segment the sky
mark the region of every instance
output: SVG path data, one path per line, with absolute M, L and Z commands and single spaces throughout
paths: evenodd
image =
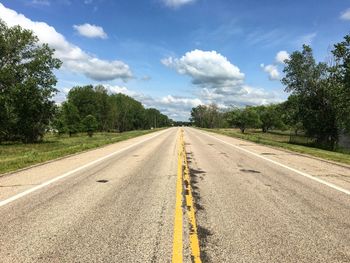
M 103 84 L 112 93 L 124 93 L 142 102 L 145 107 L 154 107 L 175 120 L 189 120 L 191 108 L 203 104 L 215 103 L 222 109 L 247 105 L 257 105 L 281 102 L 288 97 L 281 82 L 285 61 L 293 51 L 300 50 L 303 43 L 312 46 L 317 61 L 326 61 L 334 44 L 341 41 L 345 35 L 350 33 L 350 0 L 296 0 L 292 1 L 270 0 L 266 1 L 254 0 L 83 0 L 0 0 L 0 18 L 10 26 L 18 25 L 31 30 L 38 36 L 40 43 L 48 43 L 55 50 L 55 56 L 63 61 L 62 67 L 55 73 L 58 79 L 57 87 L 59 91 L 55 97 L 57 103 L 63 102 L 70 89 L 75 86 Z

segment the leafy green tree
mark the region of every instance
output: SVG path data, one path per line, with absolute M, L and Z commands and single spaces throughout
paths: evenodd
M 0 19 L 0 140 L 14 140 L 19 139 L 25 142 L 35 142 L 41 140 L 48 125 L 54 114 L 55 106 L 52 98 L 56 91 L 54 87 L 57 81 L 53 71 L 61 66 L 61 61 L 53 57 L 55 51 L 46 44 L 38 44 L 38 38 L 30 31 L 17 26 L 10 28 Z
M 115 129 L 116 129 L 120 132 L 122 132 L 130 130 L 141 129 L 143 126 L 145 110 L 142 104 L 134 99 L 126 95 L 120 93 L 118 94 L 114 94 L 110 96 L 111 106 L 114 113 L 113 119 Z
M 206 115 L 207 107 L 204 105 L 199 105 L 199 106 L 192 108 L 191 113 L 191 121 L 195 126 L 199 127 L 203 127 L 203 128 L 207 126 L 206 123 Z
M 87 115 L 83 120 L 83 124 L 85 132 L 87 132 L 88 136 L 91 137 L 93 136 L 93 134 L 96 130 L 98 126 L 98 124 L 96 118 L 92 115 Z
M 285 125 L 292 130 L 294 130 L 295 134 L 296 136 L 300 130 L 304 130 L 302 122 L 302 118 L 300 109 L 299 108 L 301 104 L 299 102 L 300 96 L 298 95 L 290 95 L 286 101 L 280 104 L 281 111 L 283 112 L 281 117 Z
M 243 109 L 234 109 L 234 110 L 230 112 L 229 119 L 229 123 L 234 126 L 239 128 L 243 134 L 247 128 L 256 128 L 260 126 L 261 124 L 258 113 L 257 113 L 253 107 L 246 107 Z
M 350 133 L 350 35 L 346 35 L 343 41 L 334 45 L 334 49 L 332 51 L 335 63 L 330 68 L 332 88 L 332 94 L 334 99 L 336 103 L 337 116 L 338 122 L 341 128 L 345 129 Z
M 67 98 L 69 102 L 70 103 L 74 105 L 77 109 L 81 118 L 85 118 L 88 115 L 95 115 L 97 112 L 97 105 L 96 96 L 93 85 L 88 85 L 86 86 L 76 86 L 71 89 L 68 94 Z
M 171 121 L 167 116 L 163 114 L 158 110 L 154 108 L 149 108 L 144 110 L 144 123 L 143 128 L 146 129 L 155 128 L 166 127 L 171 125 Z
M 304 128 L 305 128 L 306 135 L 316 138 L 318 144 L 330 148 L 334 148 L 338 138 L 338 129 L 335 102 L 332 95 L 332 83 L 329 79 L 329 69 L 326 63 L 316 63 L 310 46 L 304 45 L 302 51 L 296 51 L 291 54 L 290 59 L 286 63 L 284 70 L 285 76 L 282 80 L 282 82 L 286 87 L 286 91 L 298 96 L 299 110 L 299 115 Z
M 70 137 L 81 130 L 80 119 L 79 113 L 77 107 L 73 104 L 69 102 L 64 102 L 62 105 L 63 116 L 64 124 L 68 133 Z
M 96 118 L 98 125 L 98 129 L 103 131 L 107 131 L 112 128 L 112 122 L 110 113 L 111 109 L 111 106 L 107 90 L 104 86 L 100 85 L 94 87 L 95 96 L 96 104 L 96 112 L 94 115 Z
M 191 109 L 191 122 L 196 126 L 206 128 L 219 128 L 226 127 L 227 125 L 226 119 L 225 117 L 225 113 L 220 110 L 216 104 L 212 104 L 208 105 L 200 105 Z
M 284 127 L 283 123 L 280 109 L 279 105 L 278 105 L 270 104 L 272 105 L 263 106 L 259 106 L 255 107 L 256 110 L 259 116 L 262 130 L 265 133 L 272 128 L 275 128 L 280 129 Z
M 52 128 L 56 130 L 57 131 L 59 136 L 67 132 L 67 128 L 65 124 L 64 113 L 62 107 L 58 107 L 53 121 L 52 124 Z

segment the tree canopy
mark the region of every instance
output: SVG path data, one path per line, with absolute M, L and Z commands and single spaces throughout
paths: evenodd
M 55 85 L 57 81 L 53 71 L 61 66 L 61 61 L 53 56 L 54 50 L 45 44 L 39 44 L 37 37 L 30 31 L 17 26 L 10 28 L 0 19 L 0 141 L 17 139 L 27 142 L 33 142 L 41 140 L 47 126 L 54 116 L 55 108 L 54 102 L 52 98 L 56 92 Z
M 77 132 L 86 131 L 86 126 L 87 116 L 90 123 L 92 122 L 92 116 L 97 125 L 92 131 L 115 131 L 122 132 L 131 130 L 157 128 L 171 126 L 172 120 L 155 108 L 145 109 L 142 103 L 124 94 L 109 94 L 106 88 L 101 85 L 96 86 L 88 85 L 86 86 L 76 86 L 71 89 L 68 94 L 67 99 L 58 110 L 56 120 L 53 124 L 54 128 L 59 132 L 67 132 L 71 135 Z

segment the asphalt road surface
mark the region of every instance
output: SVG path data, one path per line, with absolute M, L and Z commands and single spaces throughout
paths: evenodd
M 173 262 L 176 249 L 182 249 L 182 262 L 190 262 L 194 252 L 193 239 L 198 236 L 201 262 L 350 262 L 350 167 L 320 160 L 190 128 L 172 128 L 143 136 L 1 177 L 0 184 L 0 262 Z M 195 218 L 190 218 L 190 202 L 194 202 Z M 190 189 L 186 184 L 186 166 L 189 170 Z M 193 199 L 186 199 L 189 189 Z M 181 145 L 182 132 L 185 151 Z

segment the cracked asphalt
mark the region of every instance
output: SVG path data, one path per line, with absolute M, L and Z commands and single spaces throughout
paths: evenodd
M 9 203 L 0 206 L 0 262 L 171 262 L 172 257 L 176 188 L 179 128 L 171 128 L 164 131 L 143 136 L 9 175 L 0 178 L 0 201 L 12 199 Z M 185 144 L 191 179 L 202 262 L 350 262 L 350 196 L 340 191 L 258 157 L 262 156 L 350 191 L 350 167 L 340 165 L 288 152 L 190 128 L 183 128 Z M 80 170 L 37 190 L 19 197 L 25 191 L 82 166 Z M 190 262 L 188 256 L 187 223 L 184 210 L 184 262 Z M 89 166 L 83 166 L 97 159 L 117 151 L 121 152 Z M 231 145 L 236 145 L 250 152 L 243 151 Z

